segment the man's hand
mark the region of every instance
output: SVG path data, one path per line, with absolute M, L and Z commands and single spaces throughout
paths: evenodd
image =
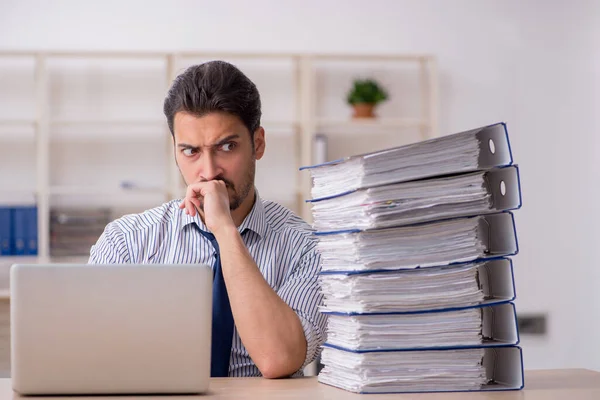
M 277 378 L 291 375 L 299 369 L 305 361 L 308 345 L 300 319 L 294 310 L 288 306 L 268 284 L 246 246 L 231 216 L 229 198 L 226 185 L 223 181 L 214 180 L 189 185 L 184 200 L 179 207 L 194 217 L 198 209 L 202 214 L 205 224 L 215 236 L 219 245 L 223 275 L 226 285 L 236 329 L 248 353 L 265 378 Z
M 203 214 L 204 222 L 209 230 L 214 234 L 220 229 L 227 227 L 236 227 L 231 216 L 228 192 L 225 183 L 219 180 L 211 180 L 213 181 L 201 182 L 192 184 L 187 187 L 185 198 L 180 205 L 180 209 L 185 209 L 187 214 L 195 217 L 196 209 L 203 210 Z

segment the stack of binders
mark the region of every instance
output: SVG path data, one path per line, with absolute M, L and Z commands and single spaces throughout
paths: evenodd
M 22 204 L 17 203 L 6 206 L 0 206 L 0 256 L 36 256 L 38 253 L 38 212 L 36 204 Z
M 518 166 L 513 163 L 506 124 L 493 125 L 408 145 L 303 168 L 310 171 L 313 182 L 311 204 L 323 262 L 320 283 L 324 298 L 322 312 L 328 314 L 327 339 L 322 352 L 320 382 L 358 393 L 432 392 L 449 391 L 516 390 L 524 387 L 522 358 L 514 304 L 515 290 L 511 256 L 519 253 L 512 211 L 521 207 L 521 198 Z

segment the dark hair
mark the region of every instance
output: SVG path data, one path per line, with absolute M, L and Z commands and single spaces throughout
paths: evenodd
M 238 116 L 250 132 L 251 138 L 260 125 L 261 113 L 261 102 L 259 93 L 254 83 L 235 66 L 223 61 L 211 61 L 198 65 L 194 65 L 188 68 L 175 79 L 165 99 L 163 109 L 172 135 L 174 135 L 174 118 L 176 113 L 182 111 L 188 112 L 198 116 L 203 116 L 212 112 L 223 112 Z

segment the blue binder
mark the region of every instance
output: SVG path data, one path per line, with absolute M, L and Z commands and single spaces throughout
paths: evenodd
M 13 240 L 12 233 L 12 210 L 8 207 L 0 207 L 0 256 L 8 256 L 12 255 Z
M 505 257 L 487 259 L 477 267 L 479 284 L 485 298 L 482 302 L 476 305 L 460 304 L 450 307 L 442 307 L 412 311 L 399 310 L 392 312 L 370 312 L 367 314 L 377 314 L 381 315 L 390 314 L 416 314 L 426 312 L 443 312 L 461 310 L 476 307 L 485 307 L 513 302 L 516 298 L 516 287 L 514 277 L 514 269 L 512 259 Z M 410 274 L 414 272 L 414 269 L 403 269 L 399 270 L 345 271 L 323 271 L 318 274 L 322 276 L 333 275 L 345 275 L 350 276 L 392 274 Z M 321 310 L 324 314 L 341 315 L 361 315 L 361 312 L 353 311 L 347 311 L 343 312 L 326 310 L 325 307 Z M 458 263 L 450 266 L 428 267 L 428 268 L 461 268 L 469 263 Z
M 482 320 L 482 328 L 483 342 L 473 342 L 458 344 L 453 344 L 432 346 L 404 347 L 399 345 L 382 348 L 375 348 L 368 346 L 360 346 L 348 347 L 340 344 L 336 344 L 335 338 L 327 340 L 323 346 L 356 353 L 391 352 L 405 350 L 444 350 L 479 347 L 498 347 L 518 345 L 520 342 L 520 336 L 518 328 L 517 315 L 514 303 L 508 302 L 506 303 L 498 303 L 491 305 L 482 304 L 470 307 L 459 309 L 426 310 L 418 312 L 406 313 L 398 313 L 376 314 L 371 313 L 357 314 L 352 314 L 353 317 L 367 320 L 371 317 L 378 317 L 385 316 L 391 323 L 395 320 L 400 320 L 407 315 L 423 315 L 427 314 L 442 319 L 449 313 L 462 310 L 477 309 L 481 310 Z M 330 315 L 336 315 L 342 317 L 350 316 L 338 313 L 324 313 Z
M 13 254 L 19 256 L 26 255 L 27 239 L 28 236 L 27 231 L 28 222 L 27 224 L 27 207 L 23 206 L 19 206 L 12 209 L 13 221 Z
M 357 158 L 369 158 L 376 157 L 384 153 L 411 147 L 418 145 L 426 148 L 433 144 L 444 142 L 451 142 L 462 136 L 474 136 L 480 144 L 480 154 L 477 167 L 465 169 L 461 172 L 489 169 L 495 167 L 512 165 L 513 161 L 512 151 L 507 128 L 505 121 L 496 123 L 465 131 L 430 139 L 414 144 L 409 144 L 389 149 L 351 156 L 319 164 L 300 167 L 299 170 L 309 170 L 324 166 L 341 164 Z M 440 171 L 437 175 L 460 172 L 458 171 Z M 412 179 L 420 179 L 436 175 L 424 175 Z
M 25 222 L 26 220 L 25 235 L 26 242 L 25 253 L 27 255 L 38 255 L 38 211 L 36 206 L 32 206 L 30 207 L 26 207 L 24 211 L 25 213 Z
M 373 152 L 351 156 L 321 164 L 301 167 L 300 170 L 310 170 L 314 182 L 312 194 L 313 198 L 343 194 L 359 189 L 402 182 L 418 180 L 438 176 L 477 171 L 512 165 L 513 159 L 506 123 L 501 122 L 471 130 L 443 136 L 420 142 Z M 458 163 L 446 162 L 400 166 L 394 160 L 400 160 L 420 154 L 432 154 L 441 149 L 453 149 L 453 145 L 459 141 L 470 144 L 472 148 L 476 150 L 475 157 L 467 162 L 463 161 Z M 326 183 L 319 179 L 324 176 L 333 172 L 342 180 Z M 454 161 L 462 159 L 462 151 L 455 151 Z
M 459 259 L 440 259 L 436 262 L 428 263 L 402 265 L 399 261 L 392 263 L 401 265 L 405 269 L 421 268 L 467 262 L 478 260 L 510 256 L 518 254 L 519 250 L 516 228 L 513 213 L 509 211 L 499 213 L 483 215 L 472 217 L 464 217 L 443 221 L 430 222 L 402 227 L 397 227 L 366 230 L 353 229 L 330 232 L 313 232 L 316 236 L 320 237 L 336 235 L 344 235 L 355 238 L 354 242 L 359 243 L 367 236 L 372 242 L 381 235 L 387 235 L 396 232 L 393 230 L 404 230 L 429 224 L 447 223 L 449 221 L 454 221 L 457 227 L 464 223 L 477 222 L 478 242 L 484 248 L 476 250 L 479 254 Z M 379 269 L 366 264 L 362 265 L 356 264 L 355 270 L 374 270 Z M 335 271 L 323 263 L 323 271 Z M 440 243 L 445 239 L 441 236 L 437 239 Z M 359 256 L 360 251 L 356 250 L 355 257 Z M 448 230 L 450 236 L 453 230 Z M 354 245 L 358 250 L 361 247 Z
M 325 223 L 315 220 L 315 228 L 322 233 L 334 232 L 340 229 L 348 230 L 355 229 L 359 230 L 380 229 L 399 226 L 408 226 L 428 222 L 517 210 L 522 207 L 521 189 L 519 169 L 516 165 L 467 174 L 461 174 L 424 180 L 417 182 L 406 182 L 369 189 L 359 189 L 350 191 L 343 194 L 309 200 L 305 201 L 320 208 L 320 214 L 328 213 L 332 220 Z M 407 216 L 406 196 L 402 194 L 407 190 L 413 192 L 421 188 L 430 189 L 442 185 L 449 185 L 453 182 L 476 176 L 481 182 L 489 199 L 489 203 L 481 204 L 479 198 L 472 200 L 471 204 L 463 201 L 457 202 L 453 199 L 447 199 L 442 202 L 436 202 L 432 201 L 430 205 L 420 204 L 421 210 L 414 210 Z M 347 214 L 349 210 L 354 210 L 359 214 L 353 219 L 336 220 L 337 213 Z M 377 190 L 385 189 L 387 198 L 377 197 Z M 364 203 L 360 206 L 357 205 L 358 198 Z
M 516 297 L 512 261 L 509 256 L 518 254 L 519 248 L 514 218 L 511 210 L 519 209 L 522 203 L 519 170 L 515 165 L 505 122 L 407 145 L 348 157 L 330 162 L 299 168 L 310 171 L 313 182 L 311 203 L 317 212 L 340 211 L 321 221 L 315 232 L 323 260 L 323 268 L 319 278 L 325 297 L 320 311 L 329 315 L 328 338 L 323 347 L 322 362 L 325 366 L 317 378 L 322 383 L 359 393 L 405 393 L 521 390 L 524 386 L 523 360 L 514 301 Z M 442 177 L 446 180 L 475 171 L 484 171 L 483 178 L 450 182 L 454 190 L 466 181 L 471 185 L 482 185 L 486 189 L 473 191 L 475 200 L 492 198 L 489 207 L 467 198 L 457 204 L 467 204 L 472 208 L 464 209 L 447 207 L 420 213 L 419 209 L 448 204 L 434 199 L 445 197 L 437 194 L 434 180 Z M 410 190 L 419 190 L 431 183 L 429 203 L 419 197 L 411 203 Z M 428 273 L 431 268 L 454 269 L 457 279 L 437 279 L 445 270 Z M 437 278 L 421 286 L 419 276 L 403 277 L 418 273 Z M 389 192 L 396 196 L 396 205 L 393 198 L 380 199 Z M 366 214 L 365 220 L 352 220 L 355 210 L 358 217 Z M 369 200 L 380 201 L 368 210 Z M 386 200 L 392 202 L 390 209 L 383 209 Z M 422 296 L 421 292 L 429 288 L 431 296 Z M 404 182 L 412 182 L 408 189 L 399 186 Z M 319 204 L 354 193 L 347 198 Z
M 336 318 L 353 318 L 357 319 L 389 317 L 385 323 L 387 327 L 409 315 L 433 315 L 441 319 L 453 312 L 472 309 L 480 309 L 482 314 L 481 334 L 484 338 L 483 342 L 473 341 L 441 345 L 403 346 L 387 339 L 387 347 L 373 347 L 373 342 L 363 341 L 354 339 L 358 334 L 365 335 L 369 332 L 359 330 L 348 332 L 349 337 L 330 337 L 323 346 L 323 353 L 329 352 L 328 357 L 332 357 L 333 352 L 348 352 L 364 358 L 364 363 L 376 362 L 367 368 L 377 368 L 377 361 L 367 361 L 372 357 L 380 357 L 383 353 L 391 355 L 396 354 L 403 358 L 401 354 L 434 351 L 468 351 L 472 349 L 482 349 L 484 355 L 482 361 L 487 382 L 477 390 L 464 389 L 459 391 L 496 391 L 519 390 L 524 387 L 524 380 L 522 350 L 519 346 L 520 340 L 516 310 L 513 302 L 516 297 L 512 259 L 504 257 L 485 260 L 478 268 L 478 281 L 484 293 L 484 300 L 478 304 L 453 307 L 379 313 L 363 312 L 322 312 Z M 362 386 L 360 393 L 400 393 L 447 392 L 451 390 L 418 389 L 407 389 L 399 383 L 392 387 Z M 333 271 L 321 272 L 321 276 L 336 275 L 357 276 L 379 274 L 415 274 L 415 270 L 403 269 L 392 271 L 351 271 L 345 272 Z M 344 387 L 345 383 L 321 374 L 318 379 L 322 383 L 353 391 L 357 388 Z M 448 269 L 456 268 L 466 265 L 462 263 L 449 266 L 437 267 Z M 371 326 L 377 326 L 377 322 L 371 322 Z M 348 345 L 340 345 L 340 341 Z
M 520 390 L 524 388 L 524 371 L 522 349 L 518 346 L 496 346 L 484 347 L 474 346 L 454 349 L 459 352 L 475 349 L 483 349 L 484 353 L 482 361 L 485 371 L 485 375 L 487 382 L 478 389 L 472 390 L 409 390 L 369 389 L 358 392 L 362 394 L 407 393 L 448 392 L 459 392 L 500 391 Z M 434 349 L 409 349 L 405 350 L 399 350 L 395 353 L 409 353 L 439 351 Z M 322 383 L 334 386 L 331 382 L 327 382 L 320 374 L 318 380 Z M 330 351 L 345 351 L 343 350 L 333 349 Z
M 421 310 L 413 312 L 381 313 L 349 313 L 323 312 L 336 318 L 376 318 L 384 316 L 389 317 L 386 327 L 408 315 L 433 315 L 442 319 L 446 315 L 459 310 L 480 309 L 482 314 L 481 332 L 484 339 L 483 342 L 475 341 L 458 344 L 410 346 L 397 345 L 374 348 L 372 344 L 368 345 L 354 339 L 358 333 L 354 331 L 348 332 L 350 336 L 341 340 L 345 343 L 354 343 L 353 347 L 343 346 L 335 343 L 340 337 L 330 337 L 323 346 L 323 353 L 330 352 L 347 352 L 365 357 L 364 362 L 368 364 L 369 357 L 380 357 L 383 353 L 391 355 L 396 354 L 401 358 L 403 354 L 434 351 L 468 351 L 474 349 L 483 349 L 483 361 L 487 382 L 477 390 L 459 390 L 462 391 L 496 391 L 519 390 L 524 387 L 524 380 L 522 351 L 519 346 L 520 340 L 516 310 L 513 302 L 515 298 L 514 279 L 512 272 L 512 260 L 504 258 L 486 262 L 497 264 L 490 265 L 488 271 L 497 273 L 493 275 L 484 274 L 482 285 L 488 299 L 480 304 L 466 307 Z M 392 390 L 375 386 L 370 387 L 366 385 L 359 393 L 367 394 L 374 393 L 411 393 L 436 392 L 450 392 L 450 390 L 416 389 L 412 390 L 398 389 L 402 386 L 399 382 Z M 337 380 L 319 376 L 319 382 L 351 391 Z M 350 275 L 360 275 L 373 272 L 351 272 Z M 377 368 L 377 361 L 373 361 L 368 368 Z M 509 278 L 505 269 L 510 266 Z M 412 271 L 399 271 L 404 274 Z M 361 335 L 367 335 L 363 329 Z M 387 343 L 394 342 L 387 339 Z

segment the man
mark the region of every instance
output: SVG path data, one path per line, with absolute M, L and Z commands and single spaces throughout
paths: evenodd
M 302 375 L 302 369 L 316 358 L 325 339 L 325 317 L 317 311 L 322 298 L 317 283 L 320 261 L 310 227 L 292 212 L 277 204 L 260 198 L 254 186 L 255 164 L 265 153 L 265 130 L 260 126 L 261 104 L 257 88 L 242 72 L 232 65 L 221 61 L 214 61 L 189 68 L 174 80 L 164 102 L 164 112 L 174 141 L 175 159 L 188 188 L 184 200 L 174 200 L 139 214 L 125 216 L 109 224 L 91 251 L 89 263 L 203 263 L 214 266 L 211 376 L 263 376 L 269 378 Z

